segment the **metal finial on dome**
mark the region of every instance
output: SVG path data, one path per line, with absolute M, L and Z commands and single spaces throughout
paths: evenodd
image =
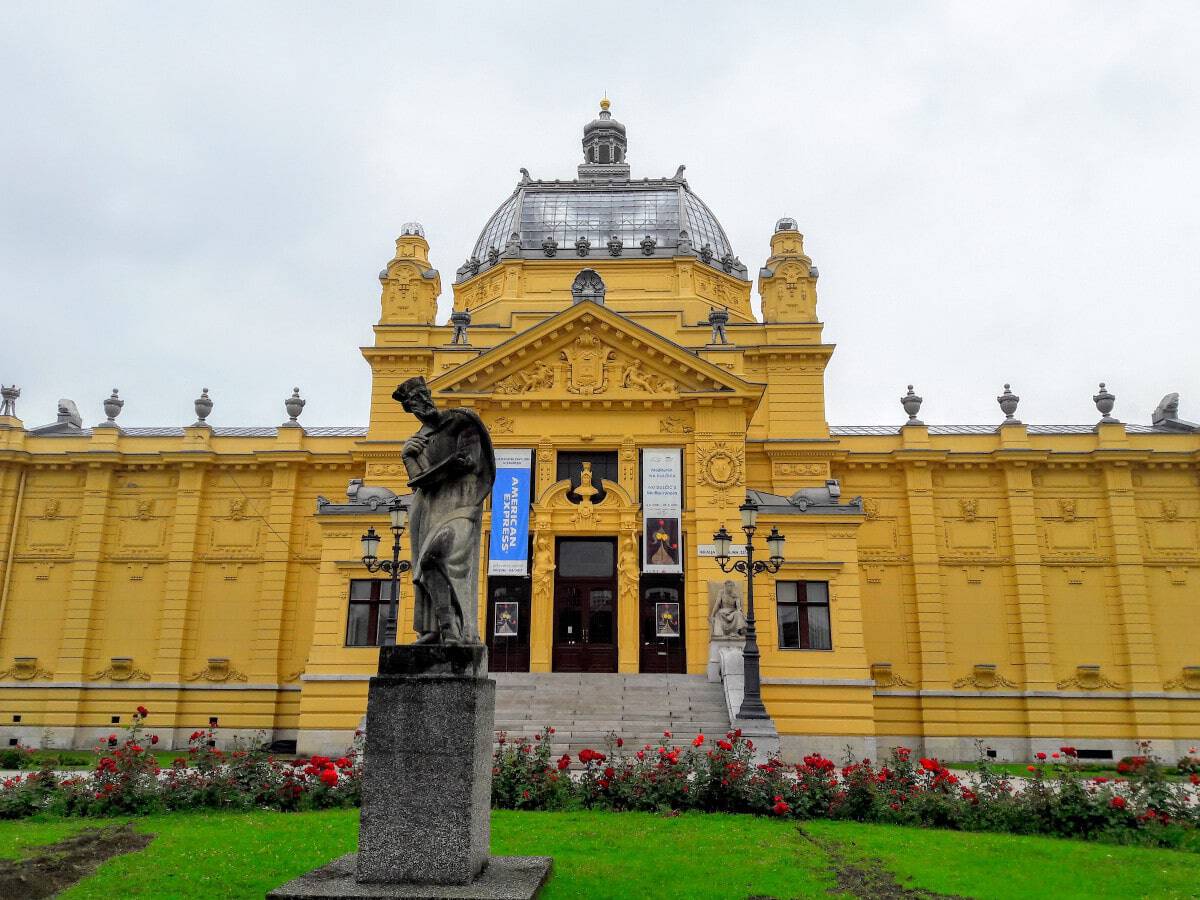
M 600 106 L 601 110 L 605 112 L 609 110 L 611 102 L 605 95 L 600 102 Z
M 402 236 L 414 236 L 425 237 L 425 233 L 422 225 L 418 222 L 413 221 L 402 224 Z
M 582 143 L 585 160 L 584 167 L 606 167 L 602 170 L 597 170 L 597 174 L 607 177 L 629 177 L 628 166 L 625 159 L 627 146 L 625 126 L 613 118 L 610 110 L 611 102 L 606 97 L 601 101 L 599 115 L 585 126 Z

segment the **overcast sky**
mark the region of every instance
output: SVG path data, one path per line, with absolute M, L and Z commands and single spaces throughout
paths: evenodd
M 23 388 L 17 410 L 29 427 L 53 421 L 57 397 L 75 398 L 88 425 L 103 419 L 99 402 L 116 385 L 127 402 L 122 425 L 185 425 L 201 386 L 212 389 L 214 425 L 278 424 L 294 384 L 310 402 L 301 419 L 309 425 L 366 424 L 369 372 L 359 353 L 380 311 L 378 274 L 404 221 L 422 221 L 443 279 L 441 317 L 448 315 L 453 277 L 486 220 L 527 166 L 536 177 L 574 177 L 581 131 L 606 90 L 628 132 L 633 176 L 665 177 L 685 162 L 690 185 L 715 212 L 752 274 L 765 260 L 775 219 L 795 216 L 820 274 L 818 310 L 836 350 L 826 380 L 831 424 L 900 424 L 903 386 L 915 383 L 930 424 L 998 423 L 997 395 L 1008 380 L 1022 399 L 1018 416 L 1033 424 L 1092 423 L 1097 381 L 1109 382 L 1119 418 L 1145 424 L 1164 392 L 1180 391 L 1182 417 L 1200 421 L 1200 75 L 1200 6 L 1194 3 L 781 3 L 408 4 L 328 3 L 7 3 L 0 10 L 0 380 Z

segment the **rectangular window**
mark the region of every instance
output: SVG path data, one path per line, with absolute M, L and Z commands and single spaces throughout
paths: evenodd
M 391 595 L 391 584 L 389 580 L 375 579 L 365 579 L 350 581 L 346 642 L 346 646 L 379 646 L 383 639 Z
M 832 650 L 828 582 L 780 581 L 776 584 L 776 609 L 779 631 L 779 645 L 781 649 Z

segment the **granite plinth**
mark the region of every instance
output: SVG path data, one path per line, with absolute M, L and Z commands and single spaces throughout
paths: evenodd
M 411 644 L 380 647 L 378 675 L 385 675 L 451 675 L 464 677 L 487 678 L 487 648 L 481 644 Z
M 425 885 L 470 885 L 488 862 L 495 683 L 486 677 L 486 649 L 480 645 L 409 645 L 386 648 L 380 655 L 381 673 L 369 681 L 363 784 L 356 877 L 363 883 Z
M 351 853 L 308 873 L 267 894 L 267 900 L 359 900 L 363 898 L 381 898 L 385 900 L 432 899 L 445 900 L 529 900 L 536 897 L 551 871 L 553 860 L 549 857 L 492 857 L 478 878 L 466 885 L 439 885 L 364 883 L 356 880 L 356 854 Z

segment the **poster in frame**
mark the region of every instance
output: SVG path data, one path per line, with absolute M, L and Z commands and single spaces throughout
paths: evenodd
M 680 606 L 679 602 L 657 602 L 655 619 L 656 629 L 656 637 L 663 638 L 672 638 L 679 637 L 681 633 Z
M 497 601 L 494 605 L 494 637 L 516 637 L 519 633 L 519 603 L 515 601 Z

